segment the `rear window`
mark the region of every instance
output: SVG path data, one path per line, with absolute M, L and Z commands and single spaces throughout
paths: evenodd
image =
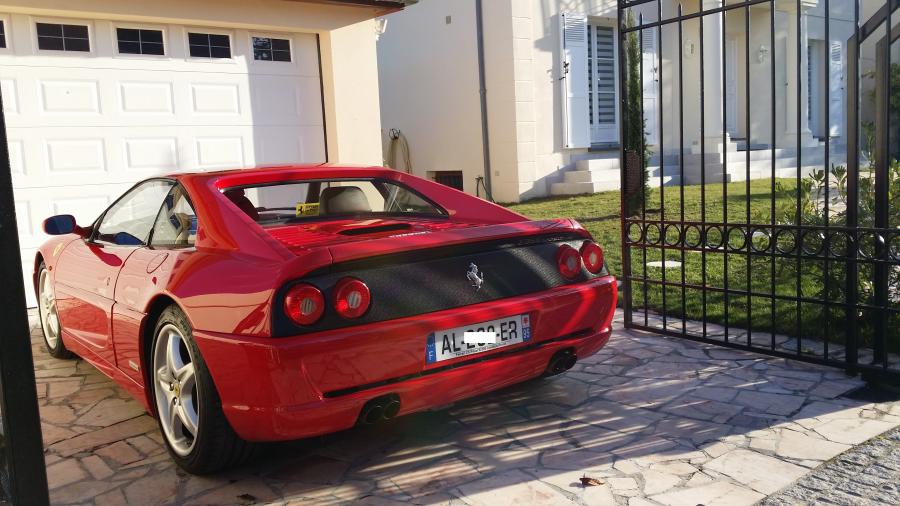
M 357 180 L 337 179 L 331 180 L 290 181 L 281 183 L 228 188 L 222 191 L 225 197 L 257 222 L 264 225 L 337 218 L 394 217 L 446 217 L 446 212 L 423 196 L 403 185 L 390 181 L 378 179 L 361 179 Z

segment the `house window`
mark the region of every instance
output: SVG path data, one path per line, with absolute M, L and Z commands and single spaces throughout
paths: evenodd
M 56 24 L 48 23 L 37 23 L 36 25 L 38 40 L 38 49 L 43 50 L 85 52 L 90 52 L 90 45 L 88 27 L 84 25 Z
M 188 33 L 189 43 L 189 53 L 191 57 L 204 58 L 231 58 L 231 44 L 229 35 L 198 33 Z
M 253 37 L 252 40 L 255 60 L 262 61 L 291 62 L 291 45 L 289 40 L 283 39 L 260 37 Z
M 462 171 L 437 171 L 433 173 L 434 181 L 441 184 L 463 191 L 463 175 Z
M 117 36 L 118 50 L 120 54 L 157 55 L 165 55 L 163 38 L 163 34 L 161 30 L 136 29 L 128 28 L 117 28 Z
M 0 20 L 0 48 L 7 48 L 6 33 L 5 26 L 5 22 L 2 20 Z

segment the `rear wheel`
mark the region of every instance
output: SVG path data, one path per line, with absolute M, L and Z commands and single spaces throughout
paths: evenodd
M 61 325 L 59 320 L 53 283 L 50 273 L 42 261 L 39 268 L 38 289 L 38 308 L 44 341 L 50 355 L 60 359 L 68 359 L 74 356 L 65 346 L 61 337 Z
M 191 327 L 184 314 L 175 306 L 169 306 L 161 315 L 157 323 L 152 346 L 152 363 L 151 374 L 157 418 L 169 452 L 178 465 L 190 473 L 199 474 L 211 473 L 240 463 L 250 455 L 251 445 L 239 438 L 228 423 L 222 411 L 220 400 L 205 363 L 192 337 Z

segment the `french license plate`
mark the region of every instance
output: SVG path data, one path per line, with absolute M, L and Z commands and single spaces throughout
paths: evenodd
M 531 337 L 530 319 L 529 315 L 517 315 L 462 327 L 449 329 L 432 333 L 428 337 L 426 349 L 426 363 L 430 364 L 479 353 L 520 343 L 530 341 Z M 467 332 L 493 332 L 497 334 L 496 342 L 490 343 L 466 343 L 463 336 Z

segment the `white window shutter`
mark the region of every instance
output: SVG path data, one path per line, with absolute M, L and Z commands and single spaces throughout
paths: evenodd
M 560 39 L 561 69 L 561 85 L 563 108 L 564 148 L 590 148 L 590 135 L 588 103 L 587 17 L 576 13 L 561 13 Z
M 841 41 L 831 41 L 829 60 L 829 111 L 830 131 L 829 135 L 832 137 L 840 137 L 842 134 L 842 128 L 844 121 L 844 73 Z

